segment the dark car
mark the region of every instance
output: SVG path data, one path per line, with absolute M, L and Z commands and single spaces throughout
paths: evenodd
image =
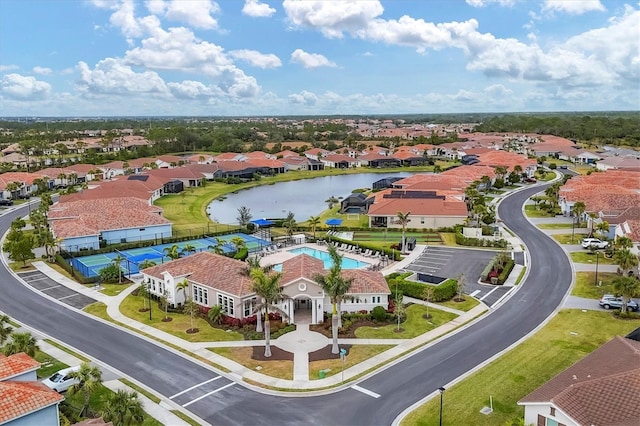
M 602 296 L 598 304 L 605 309 L 612 309 L 610 308 L 618 309 L 622 307 L 623 302 L 622 297 L 618 297 L 610 294 L 606 294 Z M 640 307 L 634 300 L 628 300 L 627 307 L 629 311 L 638 311 Z
M 12 206 L 13 204 L 13 200 L 9 199 L 0 199 L 0 206 Z

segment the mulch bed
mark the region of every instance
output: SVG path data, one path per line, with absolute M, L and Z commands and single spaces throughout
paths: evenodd
M 380 327 L 391 324 L 394 324 L 394 322 L 389 322 L 379 323 L 368 320 L 361 320 L 352 323 L 348 330 L 339 333 L 338 338 L 356 338 L 355 331 L 360 327 Z M 332 338 L 331 325 L 331 318 L 326 323 L 318 324 L 313 324 L 309 326 L 311 331 L 317 332 L 322 334 L 329 338 Z
M 271 357 L 264 357 L 264 346 L 254 346 L 253 348 L 252 359 L 260 361 L 275 361 L 273 360 L 282 361 L 293 361 L 294 355 L 293 353 L 286 351 L 272 345 L 270 346 L 272 355 Z
M 327 346 L 319 350 L 309 353 L 309 362 L 331 359 L 340 359 L 340 354 L 333 354 L 331 351 L 333 345 L 327 345 Z M 348 354 L 352 345 L 339 345 L 340 349 L 346 349 Z

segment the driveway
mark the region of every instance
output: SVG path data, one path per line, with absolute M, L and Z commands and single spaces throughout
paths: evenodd
M 39 271 L 19 272 L 19 276 L 29 285 L 35 289 L 61 302 L 76 308 L 81 309 L 95 302 L 95 299 L 79 293 L 64 286 L 50 278 L 46 275 Z

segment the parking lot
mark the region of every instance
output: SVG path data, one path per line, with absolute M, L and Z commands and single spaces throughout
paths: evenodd
M 479 299 L 490 307 L 503 297 L 512 287 L 499 286 L 478 283 L 482 272 L 497 252 L 493 250 L 464 249 L 440 246 L 427 246 L 421 255 L 404 269 L 430 276 L 435 283 L 450 278 L 456 278 L 462 273 L 465 279 L 465 292 Z M 522 264 L 523 258 L 522 253 L 516 253 L 516 262 Z
M 39 291 L 66 304 L 76 308 L 81 309 L 97 301 L 92 298 L 74 291 L 57 282 L 46 275 L 39 271 L 30 271 L 17 274 L 27 283 L 27 284 Z

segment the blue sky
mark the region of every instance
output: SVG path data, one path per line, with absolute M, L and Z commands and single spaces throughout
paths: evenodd
M 640 110 L 640 3 L 611 0 L 283 0 L 1 0 L 0 5 L 0 116 L 197 116 L 298 115 L 625 110 Z

